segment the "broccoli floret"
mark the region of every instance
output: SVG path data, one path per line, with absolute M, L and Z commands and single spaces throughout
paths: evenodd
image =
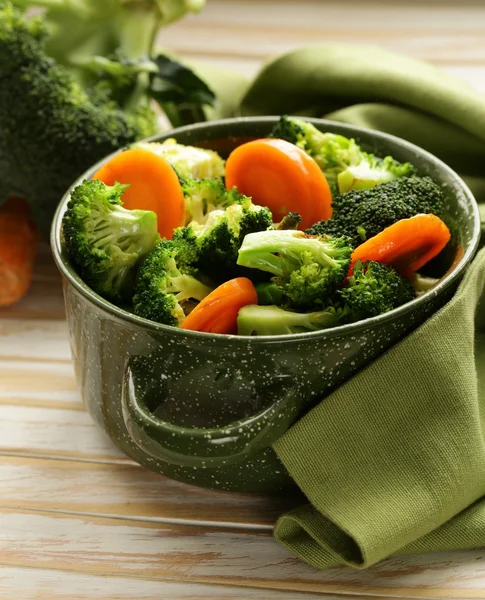
M 249 305 L 242 308 L 238 314 L 238 334 L 246 336 L 275 335 L 302 333 L 334 327 L 342 323 L 344 319 L 344 309 L 339 309 L 332 306 L 317 312 L 302 313 L 286 310 L 278 306 L 271 305 L 265 306 Z
M 128 210 L 122 207 L 121 195 L 128 186 L 117 183 L 113 186 L 108 186 L 98 180 L 86 180 L 74 189 L 63 218 L 63 233 L 64 243 L 69 257 L 79 274 L 88 285 L 101 295 L 114 302 L 125 300 L 130 296 L 138 262 L 153 249 L 159 238 L 157 231 L 157 217 L 154 212 L 143 210 Z
M 314 126 L 308 122 L 283 115 L 269 136 L 287 140 L 301 148 L 317 162 L 327 179 L 333 195 L 355 189 L 369 188 L 382 183 L 413 174 L 415 168 L 409 163 L 401 164 L 390 156 L 380 159 L 362 150 L 355 140 L 341 135 L 320 131 Z
M 185 177 L 180 177 L 182 187 L 184 195 L 186 225 L 193 221 L 203 225 L 212 211 L 217 210 L 224 210 L 231 205 L 243 202 L 246 197 L 238 193 L 236 188 L 229 190 L 226 189 L 221 181 L 216 178 L 199 180 Z
M 299 231 L 289 230 L 271 230 L 247 235 L 239 251 L 238 264 L 243 266 L 268 272 L 273 275 L 272 281 L 281 287 L 290 305 L 301 309 L 311 309 L 320 305 L 326 305 L 328 298 L 345 277 L 349 266 L 352 249 L 346 238 L 338 238 L 311 236 Z
M 258 305 L 274 305 L 281 306 L 286 300 L 283 288 L 279 285 L 271 281 L 267 281 L 258 283 L 255 287 L 258 297 Z
M 414 290 L 409 280 L 399 275 L 393 268 L 374 261 L 361 262 L 357 261 L 353 269 L 352 275 L 349 276 L 347 285 L 337 291 L 343 303 L 348 307 L 351 320 L 356 321 L 375 316 L 387 312 L 412 300 L 415 296 Z
M 197 270 L 188 266 L 187 262 L 191 260 L 192 256 L 185 254 L 186 248 L 171 240 L 162 240 L 148 256 L 141 267 L 137 282 L 133 303 L 134 313 L 141 317 L 172 326 L 179 326 L 185 318 L 185 311 L 192 301 L 200 301 L 212 291 L 212 287 L 197 278 L 198 274 Z
M 212 178 L 218 178 L 222 180 L 225 170 L 225 162 L 215 151 L 186 145 L 178 144 L 175 139 L 169 138 L 162 143 L 154 142 L 142 142 L 135 145 L 136 146 L 153 152 L 167 160 L 174 168 L 180 176 L 197 179 Z
M 53 213 L 62 195 L 76 177 L 96 161 L 119 148 L 156 131 L 156 117 L 145 101 L 134 104 L 130 110 L 122 111 L 118 105 L 107 100 L 104 94 L 88 95 L 63 68 L 45 54 L 46 27 L 40 18 L 28 20 L 7 1 L 0 2 L 0 172 L 3 190 L 19 193 L 29 200 L 34 216 L 44 230 L 48 231 Z
M 281 230 L 297 230 L 301 223 L 302 217 L 298 213 L 294 212 L 290 212 L 284 216 L 282 220 L 278 223 L 274 225 L 274 229 Z
M 417 214 L 427 214 L 431 213 L 442 218 L 444 213 L 444 197 L 442 189 L 428 177 L 410 177 L 400 179 L 365 190 L 356 190 L 334 197 L 332 204 L 333 208 L 333 217 L 326 221 L 320 221 L 305 231 L 311 235 L 323 235 L 348 236 L 355 247 L 392 224 L 402 219 L 409 218 Z
M 268 229 L 272 223 L 272 215 L 268 208 L 251 204 L 251 199 L 238 194 L 238 202 L 229 206 L 224 210 L 213 210 L 202 224 L 195 221 L 191 222 L 187 227 L 176 230 L 174 234 L 174 240 L 183 239 L 185 243 L 191 243 L 196 249 L 198 257 L 195 266 L 212 277 L 219 280 L 223 279 L 236 268 L 238 251 L 247 234 Z
M 358 165 L 350 166 L 338 175 L 338 185 L 339 193 L 343 194 L 351 190 L 368 189 L 380 184 L 386 183 L 402 177 L 409 177 L 415 173 L 415 168 L 409 163 L 401 163 L 390 156 L 380 159 L 371 154 L 364 154 L 362 160 Z

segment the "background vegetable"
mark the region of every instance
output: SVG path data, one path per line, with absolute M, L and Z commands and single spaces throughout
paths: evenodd
M 356 248 L 352 255 L 350 273 L 357 261 L 376 261 L 394 267 L 400 274 L 407 276 L 418 270 L 429 261 L 440 253 L 449 241 L 451 234 L 445 223 L 437 216 L 430 214 L 422 214 L 396 222 L 385 229 Z
M 206 0 L 77 0 L 14 0 L 15 4 L 23 8 L 36 7 L 45 9 L 44 17 L 50 32 L 46 48 L 48 55 L 68 69 L 77 82 L 85 88 L 100 84 L 121 107 L 128 108 L 149 97 L 155 99 L 165 111 L 173 126 L 205 120 L 203 105 L 213 105 L 215 98 L 213 92 L 199 77 L 188 68 L 156 51 L 156 36 L 160 29 L 181 18 L 188 12 L 197 13 L 204 7 Z
M 147 210 L 127 210 L 122 205 L 122 196 L 128 186 L 117 183 L 111 187 L 98 180 L 86 180 L 73 190 L 63 220 L 63 231 L 64 243 L 70 259 L 81 277 L 94 290 L 102 296 L 114 302 L 122 303 L 131 300 L 136 272 L 139 261 L 153 249 L 159 238 L 157 231 L 157 217 L 155 213 Z
M 94 175 L 92 179 L 98 179 L 111 186 L 116 183 L 129 184 L 123 195 L 123 204 L 126 209 L 138 209 L 154 211 L 158 218 L 158 231 L 163 238 L 171 239 L 174 229 L 183 225 L 185 220 L 185 210 L 184 197 L 179 180 L 174 170 L 166 160 L 158 155 L 142 148 L 133 148 L 117 154 L 104 164 Z
M 246 278 L 240 277 L 228 281 L 219 286 L 200 302 L 182 323 L 181 328 L 211 333 L 218 333 L 233 334 L 237 333 L 238 312 L 245 306 L 257 303 L 257 294 L 252 282 Z
M 31 282 L 33 267 L 37 246 L 37 229 L 31 218 L 28 206 L 23 198 L 11 196 L 8 200 L 0 209 L 0 307 L 8 306 L 20 300 L 27 290 Z
M 231 188 L 235 185 L 240 192 L 252 198 L 255 204 L 266 206 L 271 210 L 275 221 L 280 221 L 290 212 L 296 212 L 302 217 L 301 227 L 309 227 L 317 221 L 328 219 L 332 215 L 331 202 L 331 193 L 326 179 L 316 163 L 303 150 L 283 140 L 275 139 L 260 139 L 240 145 L 229 156 L 226 163 L 226 187 Z

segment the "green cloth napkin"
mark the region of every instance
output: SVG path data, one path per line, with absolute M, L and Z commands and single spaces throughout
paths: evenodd
M 476 257 L 452 300 L 418 329 L 327 397 L 287 432 L 273 447 L 289 472 L 310 502 L 280 517 L 275 527 L 275 538 L 297 556 L 320 569 L 340 563 L 363 569 L 390 555 L 418 553 L 485 546 L 485 298 L 485 248 Z M 464 177 L 479 201 L 485 202 L 485 99 L 460 80 L 454 79 L 433 66 L 371 47 L 327 45 L 300 49 L 281 56 L 264 67 L 246 91 L 237 110 L 229 103 L 226 88 L 220 115 L 232 113 L 245 115 L 286 114 L 321 116 L 394 134 L 425 148 L 448 163 Z M 240 98 L 242 83 L 234 86 Z M 485 204 L 480 208 L 485 222 Z M 218 76 L 216 88 L 224 81 Z
M 481 249 L 452 300 L 418 329 L 330 395 L 288 431 L 273 447 L 310 503 L 280 517 L 275 528 L 276 539 L 301 558 L 320 568 L 342 563 L 358 567 L 366 567 L 390 555 L 468 548 L 485 545 L 485 499 L 477 502 L 485 492 L 485 250 Z

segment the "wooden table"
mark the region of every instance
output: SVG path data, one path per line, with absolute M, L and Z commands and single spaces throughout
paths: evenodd
M 97 431 L 82 406 L 73 375 L 59 279 L 46 245 L 39 254 L 34 284 L 20 304 L 0 312 L 0 599 L 134 599 L 193 599 L 310 600 L 317 598 L 485 598 L 485 552 L 477 551 L 438 554 L 389 560 L 363 573 L 339 567 L 320 572 L 292 557 L 272 539 L 271 530 L 276 516 L 288 506 L 288 500 L 214 493 L 179 484 L 148 472 L 119 453 L 101 432 Z M 253 74 L 262 60 L 294 46 L 325 41 L 372 43 L 432 61 L 485 92 L 485 8 L 482 1 L 475 4 L 413 1 L 399 2 L 228 0 L 211 0 L 202 15 L 187 19 L 162 32 L 162 42 L 179 53 Z

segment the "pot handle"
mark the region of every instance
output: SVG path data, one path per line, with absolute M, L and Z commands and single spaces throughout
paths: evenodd
M 225 466 L 237 463 L 272 444 L 287 430 L 296 417 L 301 404 L 299 392 L 294 381 L 284 376 L 284 388 L 272 404 L 255 414 L 219 428 L 206 429 L 181 427 L 157 418 L 137 393 L 134 376 L 134 365 L 130 362 L 126 365 L 122 397 L 122 410 L 125 425 L 134 443 L 141 449 L 152 457 L 171 464 L 186 467 L 206 467 Z

